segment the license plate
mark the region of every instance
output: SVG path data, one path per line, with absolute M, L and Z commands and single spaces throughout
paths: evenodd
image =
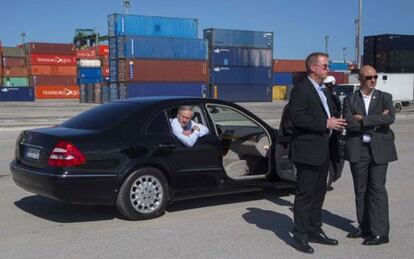
M 36 159 L 36 160 L 40 158 L 40 149 L 30 147 L 26 147 L 25 152 L 25 157 L 28 158 L 32 159 Z

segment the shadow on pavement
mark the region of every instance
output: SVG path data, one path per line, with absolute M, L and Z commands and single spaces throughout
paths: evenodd
M 118 213 L 114 207 L 106 206 L 97 206 L 75 205 L 65 203 L 57 201 L 38 195 L 31 196 L 25 197 L 20 200 L 15 202 L 15 205 L 22 210 L 35 216 L 48 220 L 61 223 L 66 223 L 83 222 L 104 220 L 108 220 L 116 218 L 122 218 L 122 216 Z
M 166 211 L 171 212 L 198 208 L 214 206 L 235 203 L 243 202 L 248 201 L 260 200 L 264 199 L 271 200 L 275 197 L 280 197 L 289 195 L 289 192 L 285 190 L 267 190 L 263 191 L 249 192 L 235 194 L 231 194 L 216 196 L 207 197 L 199 198 L 188 200 L 183 200 L 174 202 L 167 206 Z

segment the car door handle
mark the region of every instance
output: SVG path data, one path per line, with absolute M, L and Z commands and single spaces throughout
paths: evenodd
M 166 150 L 174 149 L 176 146 L 175 144 L 160 144 L 159 143 L 158 148 Z

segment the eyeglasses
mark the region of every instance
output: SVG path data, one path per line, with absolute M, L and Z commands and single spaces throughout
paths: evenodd
M 313 65 L 318 66 L 325 70 L 327 70 L 329 68 L 329 64 L 315 64 Z
M 366 76 L 363 78 L 367 81 L 374 79 L 377 80 L 378 79 L 378 75 L 373 75 L 375 76 Z

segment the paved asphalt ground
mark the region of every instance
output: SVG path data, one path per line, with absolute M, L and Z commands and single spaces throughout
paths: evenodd
M 399 160 L 389 165 L 387 184 L 389 194 L 391 227 L 390 244 L 374 247 L 363 247 L 360 239 L 353 240 L 345 238 L 347 232 L 355 227 L 355 209 L 352 182 L 348 164 L 346 165 L 341 179 L 334 183 L 334 190 L 327 194 L 323 210 L 324 228 L 328 235 L 338 239 L 340 243 L 337 247 L 312 244 L 316 251 L 313 256 L 301 254 L 291 247 L 292 205 L 295 196 L 279 191 L 239 194 L 177 202 L 169 206 L 165 215 L 156 219 L 136 222 L 124 220 L 115 209 L 109 207 L 68 205 L 26 192 L 15 185 L 10 175 L 8 164 L 13 157 L 15 141 L 21 129 L 53 125 L 95 105 L 91 104 L 80 104 L 73 101 L 56 102 L 45 101 L 32 103 L 0 103 L 0 258 L 123 258 L 127 257 L 138 258 L 351 258 L 413 258 L 414 250 L 414 172 L 413 168 L 414 140 L 412 133 L 414 125 L 414 113 L 411 107 L 399 114 L 393 128 L 396 135 Z M 277 127 L 284 101 L 270 103 L 247 103 L 241 104 L 251 110 L 273 126 Z

